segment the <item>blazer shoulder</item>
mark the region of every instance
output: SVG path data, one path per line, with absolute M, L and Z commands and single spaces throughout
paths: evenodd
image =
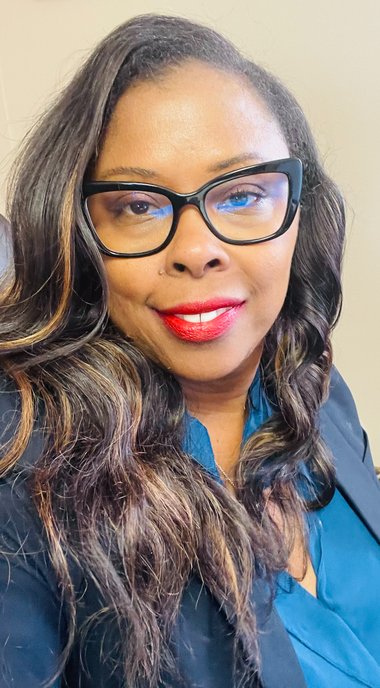
M 331 408 L 332 406 L 336 411 L 336 412 L 341 414 L 343 412 L 350 417 L 351 420 L 360 424 L 359 416 L 353 396 L 348 386 L 343 377 L 336 367 L 332 366 L 330 377 L 329 394 L 326 404 Z
M 354 399 L 350 390 L 347 384 L 335 366 L 333 366 L 331 372 L 328 398 L 321 407 L 320 414 L 322 428 L 327 425 L 333 424 L 339 428 L 343 435 L 346 435 L 347 439 L 358 436 L 362 437 L 362 429 L 358 413 Z
M 329 396 L 320 409 L 320 429 L 323 438 L 336 456 L 344 456 L 346 461 L 354 460 L 364 464 L 372 476 L 377 482 L 367 434 L 361 424 L 357 408 L 352 394 L 347 384 L 337 369 L 333 367 L 331 372 L 330 381 Z
M 20 395 L 13 381 L 0 368 L 0 443 L 7 441 L 17 428 L 21 410 Z
M 21 419 L 21 397 L 14 381 L 0 369 L 0 460 L 4 456 L 11 444 L 13 439 L 18 431 L 19 424 Z M 44 437 L 42 427 L 42 406 L 39 405 L 37 414 L 34 420 L 34 427 L 26 449 L 16 465 L 23 469 L 34 464 L 42 453 L 44 442 Z

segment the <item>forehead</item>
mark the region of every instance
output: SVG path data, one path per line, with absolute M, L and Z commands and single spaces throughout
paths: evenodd
M 99 174 L 107 169 L 122 165 L 146 167 L 158 171 L 162 181 L 172 181 L 173 168 L 178 175 L 186 167 L 192 180 L 199 171 L 199 178 L 219 162 L 246 153 L 253 153 L 246 164 L 275 159 L 289 156 L 288 148 L 275 118 L 251 85 L 245 79 L 201 63 L 189 62 L 168 71 L 155 80 L 139 82 L 130 87 L 120 98 L 112 115 L 96 167 Z

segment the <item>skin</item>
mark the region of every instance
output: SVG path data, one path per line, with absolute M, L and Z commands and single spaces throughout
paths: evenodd
M 143 348 L 148 348 L 179 379 L 190 412 L 201 420 L 208 430 L 217 463 L 230 473 L 238 458 L 243 429 L 247 392 L 259 364 L 265 336 L 279 314 L 287 292 L 292 258 L 297 237 L 299 213 L 288 231 L 274 240 L 252 246 L 232 246 L 221 241 L 210 232 L 196 208 L 188 207 L 182 210 L 177 230 L 172 242 L 160 253 L 142 258 L 128 259 L 103 256 L 110 291 L 109 308 L 112 321 Z M 190 193 L 220 174 L 260 162 L 289 157 L 289 150 L 277 123 L 255 91 L 242 79 L 198 62 L 190 61 L 155 80 L 136 83 L 120 98 L 113 113 L 93 175 L 94 180 L 146 181 L 167 187 L 181 193 Z M 198 343 L 183 341 L 166 329 L 154 310 L 169 308 L 181 303 L 208 299 L 216 296 L 232 296 L 244 299 L 245 304 L 232 328 L 222 336 L 210 342 Z M 295 576 L 301 569 L 303 551 L 296 545 L 288 568 Z M 303 584 L 315 595 L 315 576 L 310 564 Z M 150 174 L 116 171 L 121 167 L 146 168 Z
M 219 426 L 222 414 L 242 416 L 248 390 L 261 356 L 263 339 L 279 313 L 285 299 L 298 225 L 298 215 L 287 233 L 273 241 L 253 246 L 232 246 L 221 241 L 209 231 L 197 209 L 189 207 L 182 210 L 177 232 L 168 247 L 156 255 L 134 259 L 103 257 L 110 290 L 110 315 L 117 325 L 142 346 L 154 346 L 155 356 L 180 379 L 189 408 L 197 415 L 211 419 L 217 409 Z M 105 179 L 152 182 L 182 192 L 190 192 L 222 173 L 260 162 L 289 157 L 288 148 L 276 122 L 253 90 L 235 76 L 223 73 L 201 63 L 191 62 L 173 70 L 154 82 L 142 82 L 130 88 L 120 99 L 113 114 L 95 170 L 94 179 Z M 205 343 L 190 343 L 179 339 L 166 329 L 153 309 L 164 309 L 180 303 L 227 295 L 246 299 L 246 304 L 233 328 L 217 340 Z M 109 174 L 119 166 L 149 168 L 155 175 L 144 176 L 134 173 Z M 223 162 L 245 154 L 246 160 L 229 164 L 221 170 L 217 169 Z

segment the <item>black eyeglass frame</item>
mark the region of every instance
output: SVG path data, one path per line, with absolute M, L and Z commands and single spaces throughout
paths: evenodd
M 197 207 L 208 228 L 217 238 L 226 243 L 236 245 L 247 245 L 266 242 L 284 234 L 289 228 L 293 221 L 300 203 L 302 188 L 302 161 L 297 158 L 285 158 L 238 169 L 215 178 L 201 186 L 197 191 L 189 194 L 177 193 L 164 187 L 143 183 L 116 181 L 106 181 L 84 182 L 82 190 L 82 208 L 87 223 L 99 248 L 104 254 L 117 257 L 136 258 L 155 254 L 166 248 L 172 239 L 177 229 L 179 218 L 179 212 L 184 206 L 191 205 Z M 205 198 L 210 190 L 227 181 L 253 174 L 261 174 L 267 172 L 281 172 L 287 176 L 289 186 L 288 203 L 283 223 L 277 231 L 268 236 L 263 238 L 244 240 L 229 239 L 220 234 L 211 222 L 207 214 L 205 203 Z M 93 225 L 87 204 L 87 198 L 100 192 L 123 190 L 129 191 L 143 191 L 158 193 L 167 197 L 173 206 L 173 219 L 171 228 L 164 242 L 154 249 L 147 251 L 135 253 L 130 253 L 113 251 L 105 246 L 101 240 Z

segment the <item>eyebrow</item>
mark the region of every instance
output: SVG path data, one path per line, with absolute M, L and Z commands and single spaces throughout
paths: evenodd
M 119 166 L 107 170 L 98 176 L 104 181 L 115 176 L 123 175 L 127 178 L 130 176 L 138 176 L 145 179 L 159 179 L 160 175 L 152 169 L 132 166 L 133 167 Z M 261 155 L 255 151 L 251 151 L 237 155 L 222 161 L 208 168 L 207 172 L 216 173 L 223 171 L 231 166 L 253 160 L 257 163 L 260 163 L 264 161 Z
M 253 160 L 258 164 L 265 161 L 263 158 L 258 152 L 253 151 L 240 154 L 220 162 L 213 166 L 207 169 L 210 172 L 219 172 L 224 170 L 231 166 Z
M 152 170 L 144 168 L 136 167 L 131 167 L 119 166 L 107 170 L 100 175 L 101 180 L 106 180 L 111 177 L 119 175 L 128 175 L 139 176 L 143 178 L 159 178 L 159 174 Z

